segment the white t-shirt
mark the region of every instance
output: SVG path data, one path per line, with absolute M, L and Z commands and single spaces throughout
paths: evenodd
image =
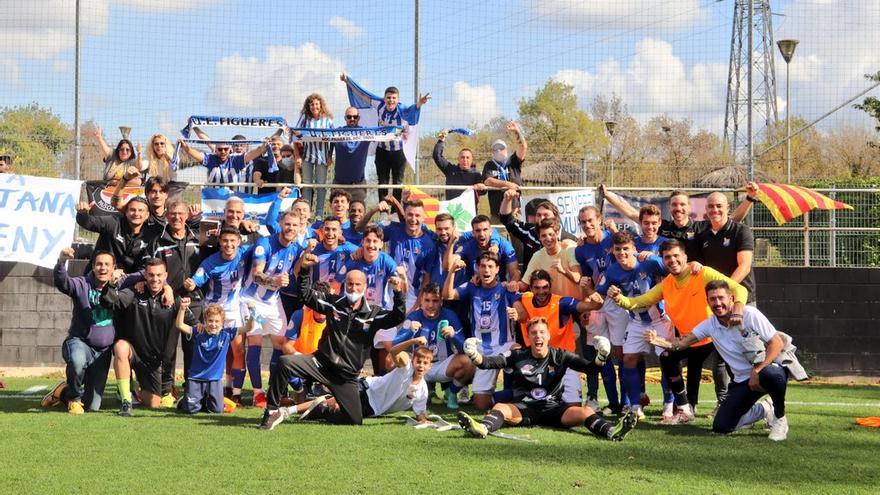
M 742 327 L 730 328 L 722 326 L 715 315 L 705 320 L 695 327 L 692 332 L 694 336 L 700 339 L 711 337 L 718 352 L 734 373 L 734 382 L 740 382 L 748 380 L 753 367 L 744 355 L 744 349 L 742 345 L 743 333 L 754 332 L 767 344 L 777 333 L 775 329 L 769 321 L 757 308 L 750 306 L 745 306 Z
M 396 368 L 385 375 L 377 377 L 369 377 L 365 379 L 368 385 L 367 394 L 370 404 L 376 416 L 387 413 L 404 411 L 411 408 L 416 415 L 426 413 L 429 394 L 427 385 L 423 378 L 417 384 L 412 384 L 413 368 L 410 362 L 405 368 Z

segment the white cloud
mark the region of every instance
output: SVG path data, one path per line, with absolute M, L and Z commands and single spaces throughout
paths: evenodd
M 265 55 L 262 59 L 232 55 L 218 60 L 215 67 L 215 80 L 207 95 L 208 102 L 227 110 L 244 111 L 259 114 L 281 114 L 293 119 L 299 112 L 306 96 L 314 92 L 321 92 L 338 121 L 348 104 L 345 86 L 338 78 L 345 69 L 342 61 L 325 53 L 314 43 L 305 43 L 297 47 L 289 46 L 270 46 L 265 48 Z
M 352 21 L 343 17 L 338 16 L 334 16 L 329 19 L 328 24 L 339 32 L 345 39 L 353 39 L 363 37 L 365 33 L 365 29 L 357 25 Z
M 698 127 L 703 127 L 716 131 L 717 115 L 723 115 L 726 97 L 727 64 L 695 64 L 689 67 L 674 53 L 671 44 L 648 37 L 636 43 L 635 54 L 625 66 L 615 59 L 610 59 L 598 65 L 595 73 L 576 69 L 559 70 L 553 78 L 572 85 L 582 106 L 587 107 L 596 95 L 609 96 L 613 94 L 620 96 L 633 116 L 642 121 L 659 114 L 667 114 L 676 118 L 690 117 Z
M 528 2 L 534 14 L 544 21 L 558 27 L 583 31 L 617 30 L 624 29 L 644 31 L 657 31 L 675 29 L 689 26 L 710 16 L 710 11 L 697 0 L 683 0 L 667 1 L 645 0 L 597 1 L 583 0 L 544 0 L 540 2 Z
M 75 2 L 56 0 L 8 0 L 2 4 L 5 11 L 15 21 L 4 23 L 3 43 L 0 47 L 0 55 L 30 58 L 40 60 L 48 60 L 62 52 L 75 47 Z M 94 0 L 83 4 L 81 11 L 81 33 L 87 36 L 98 36 L 106 33 L 108 22 L 108 11 L 107 0 Z
M 451 94 L 433 101 L 440 100 L 435 108 L 431 108 L 431 104 L 424 109 L 429 113 L 431 122 L 435 122 L 438 127 L 458 127 L 470 125 L 480 126 L 488 122 L 493 118 L 501 114 L 495 90 L 491 85 L 472 86 L 465 81 L 457 81 L 453 85 Z

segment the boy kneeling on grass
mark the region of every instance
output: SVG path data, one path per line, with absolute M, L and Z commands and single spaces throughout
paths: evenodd
M 176 328 L 193 340 L 193 353 L 190 376 L 186 382 L 184 398 L 178 403 L 178 409 L 183 412 L 193 414 L 203 410 L 210 413 L 220 413 L 224 412 L 223 377 L 225 370 L 227 352 L 233 339 L 239 334 L 246 334 L 254 325 L 253 319 L 248 319 L 244 325 L 237 329 L 233 326 L 224 327 L 225 311 L 219 304 L 211 304 L 203 312 L 204 323 L 197 324 L 195 329 L 185 322 L 189 310 L 190 298 L 183 297 L 180 301 L 180 306 L 176 319 Z
M 432 366 L 433 352 L 426 345 L 428 340 L 424 337 L 417 337 L 401 342 L 393 347 L 390 352 L 395 366 L 394 370 L 384 375 L 363 378 L 359 379 L 359 396 L 364 417 L 376 417 L 390 413 L 404 411 L 411 408 L 420 422 L 429 422 L 426 415 L 429 392 L 424 376 Z M 300 413 L 299 419 L 324 419 L 331 415 L 339 407 L 332 396 L 321 396 L 313 400 L 288 407 L 283 407 L 272 413 L 271 420 L 260 427 L 270 430 L 291 416 Z M 409 350 L 413 345 L 417 346 L 410 361 Z

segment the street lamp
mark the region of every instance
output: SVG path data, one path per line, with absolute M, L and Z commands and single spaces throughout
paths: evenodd
M 799 41 L 792 39 L 785 39 L 777 42 L 780 51 L 786 63 L 786 127 L 787 131 L 786 138 L 786 154 L 787 176 L 787 183 L 791 184 L 791 138 L 790 105 L 790 62 L 793 56 Z
M 610 175 L 610 185 L 613 186 L 614 184 L 614 171 L 613 148 L 613 141 L 614 131 L 616 127 L 617 123 L 611 120 L 608 120 L 604 122 L 605 129 L 609 136 L 609 153 Z

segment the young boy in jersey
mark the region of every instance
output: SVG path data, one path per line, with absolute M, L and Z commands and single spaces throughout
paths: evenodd
M 241 236 L 237 228 L 225 226 L 219 232 L 219 251 L 203 260 L 193 277 L 184 281 L 184 289 L 191 291 L 203 286 L 203 305 L 218 304 L 223 308 L 225 313 L 224 327 L 238 328 L 242 326 L 242 313 L 239 299 L 243 275 L 243 259 L 249 247 L 241 245 Z M 243 335 L 237 335 L 231 345 L 233 357 L 232 372 L 233 401 L 240 404 L 245 373 L 244 364 Z
M 638 364 L 644 354 L 652 351 L 651 346 L 644 341 L 644 332 L 650 329 L 665 337 L 671 336 L 671 323 L 663 310 L 663 305 L 657 304 L 639 311 L 629 311 L 630 318 L 625 331 L 625 339 L 623 345 L 623 366 L 620 370 L 621 388 L 628 399 L 629 407 L 638 414 L 640 418 L 644 417 L 641 404 L 641 393 L 642 387 Z M 627 232 L 617 232 L 612 235 L 613 253 L 617 263 L 610 265 L 602 277 L 596 291 L 605 296 L 610 290 L 614 293 L 620 291 L 629 297 L 634 297 L 648 292 L 666 273 L 661 258 L 652 256 L 643 261 L 638 260 L 632 236 Z M 657 355 L 661 354 L 663 350 L 658 350 Z
M 527 323 L 530 346 L 494 356 L 484 356 L 479 352 L 480 344 L 476 338 L 466 340 L 464 352 L 480 370 L 510 368 L 514 371 L 510 375 L 513 394 L 513 402 L 495 404 L 490 412 L 479 422 L 463 412 L 458 413 L 460 426 L 471 436 L 482 438 L 506 425 L 523 426 L 538 425 L 567 428 L 583 425 L 596 436 L 614 441 L 622 441 L 627 434 L 637 423 L 637 415 L 631 410 L 615 425 L 604 420 L 592 409 L 578 405 L 569 405 L 562 401 L 563 378 L 569 368 L 581 372 L 596 371 L 605 363 L 611 347 L 608 340 L 600 336 L 594 337 L 598 355 L 592 362 L 570 352 L 549 346 L 550 336 L 546 319 L 538 316 Z
M 371 224 L 364 229 L 364 236 L 362 241 L 359 259 L 349 259 L 336 275 L 337 282 L 342 283 L 349 271 L 356 270 L 362 271 L 365 275 L 367 280 L 365 299 L 369 304 L 373 304 L 388 310 L 392 309 L 393 301 L 392 290 L 387 282 L 392 277 L 398 276 L 398 266 L 391 256 L 381 251 L 384 244 L 384 233 L 382 228 Z M 386 368 L 387 357 L 396 332 L 395 328 L 378 331 L 374 338 L 374 351 L 370 354 L 374 372 L 377 376 L 383 374 Z
M 425 376 L 432 366 L 432 351 L 425 345 L 427 341 L 423 336 L 403 341 L 392 348 L 392 354 L 396 369 L 384 375 L 361 378 L 359 382 L 359 396 L 364 417 L 377 417 L 385 414 L 404 411 L 411 408 L 420 422 L 427 422 L 427 406 L 429 394 Z M 280 409 L 283 420 L 295 414 L 301 413 L 300 420 L 311 419 L 324 419 L 339 409 L 335 399 L 322 396 L 311 401 Z M 417 346 L 410 360 L 408 349 L 413 346 Z M 271 424 L 271 429 L 281 421 Z
M 477 285 L 470 281 L 456 288 L 452 285 L 455 277 L 451 274 L 463 268 L 459 258 L 456 254 L 447 259 L 447 269 L 450 275 L 445 280 L 443 290 L 444 299 L 466 301 L 470 306 L 472 327 L 476 337 L 481 344 L 483 353 L 487 355 L 506 353 L 515 342 L 509 320 L 516 317 L 516 312 L 511 306 L 519 298 L 518 294 L 510 292 L 497 280 L 501 262 L 493 252 L 483 252 L 478 259 Z M 478 369 L 475 374 L 473 382 L 473 404 L 477 409 L 488 410 L 492 405 L 498 374 L 497 369 Z
M 223 378 L 227 354 L 232 340 L 239 334 L 245 334 L 253 324 L 252 320 L 237 329 L 231 326 L 224 326 L 225 312 L 221 305 L 210 304 L 203 312 L 204 323 L 197 324 L 195 328 L 185 322 L 189 312 L 190 298 L 183 297 L 180 301 L 180 306 L 176 318 L 176 328 L 193 341 L 193 355 L 190 378 L 186 383 L 183 400 L 178 403 L 178 407 L 182 412 L 193 414 L 203 410 L 210 413 L 222 413 L 224 409 Z
M 471 382 L 474 376 L 475 368 L 469 359 L 462 354 L 458 354 L 463 347 L 464 338 L 460 321 L 455 312 L 442 306 L 441 287 L 432 281 L 422 288 L 419 308 L 408 315 L 394 341 L 395 345 L 416 337 L 425 337 L 426 345 L 432 351 L 433 361 L 431 369 L 425 378 L 429 383 L 450 383 L 443 396 L 449 409 L 458 409 L 457 394 Z

